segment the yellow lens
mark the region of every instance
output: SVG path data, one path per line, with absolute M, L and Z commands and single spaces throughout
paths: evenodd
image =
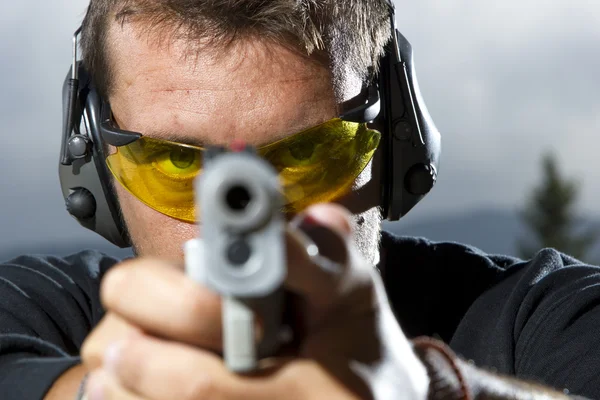
M 286 199 L 285 212 L 296 213 L 315 203 L 333 201 L 347 193 L 358 176 L 371 160 L 380 140 L 380 133 L 370 129 L 364 124 L 352 123 L 336 119 L 259 149 L 259 153 L 278 170 Z
M 141 201 L 150 207 L 169 216 L 182 220 L 191 222 L 195 220 L 194 203 L 194 180 L 200 171 L 202 163 L 202 149 L 146 137 L 142 138 L 126 146 L 119 147 L 116 153 L 107 156 L 107 165 L 117 180 L 125 188 Z
M 351 188 L 354 181 L 371 160 L 380 140 L 380 133 L 367 128 L 366 124 L 351 123 L 335 119 L 318 126 L 258 149 L 259 154 L 274 166 L 279 173 L 286 202 L 283 212 L 296 213 L 317 202 L 330 202 L 346 194 Z M 195 222 L 194 180 L 201 170 L 203 148 L 143 137 L 133 143 L 118 148 L 117 152 L 107 157 L 108 167 L 122 186 L 148 206 L 166 215 L 188 222 Z

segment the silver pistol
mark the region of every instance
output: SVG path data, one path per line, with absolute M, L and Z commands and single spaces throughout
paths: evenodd
M 279 334 L 283 312 L 283 283 L 287 273 L 285 247 L 285 219 L 281 212 L 282 196 L 277 173 L 273 167 L 261 158 L 250 148 L 237 152 L 229 152 L 222 148 L 211 148 L 206 153 L 202 172 L 195 181 L 196 207 L 202 237 L 186 242 L 185 249 L 186 272 L 189 276 L 213 290 L 222 296 L 223 346 L 225 363 L 230 370 L 240 373 L 250 372 L 257 368 L 258 359 L 274 354 L 279 345 Z M 261 339 L 257 338 L 256 313 L 260 316 L 262 324 Z

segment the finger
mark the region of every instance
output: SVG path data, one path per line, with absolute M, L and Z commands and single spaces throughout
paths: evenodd
M 347 211 L 339 206 L 331 204 L 320 204 L 311 207 L 304 213 L 296 217 L 292 222 L 288 231 L 287 245 L 288 263 L 288 274 L 286 280 L 286 286 L 292 290 L 306 296 L 312 303 L 324 306 L 332 301 L 332 296 L 349 265 L 350 257 L 349 247 L 352 246 L 350 239 L 351 232 L 350 217 Z
M 313 219 L 315 223 L 320 225 L 325 226 L 334 231 L 343 237 L 349 237 L 352 233 L 351 215 L 348 210 L 341 206 L 333 203 L 321 203 L 309 207 L 303 214 Z
M 141 397 L 156 400 L 169 400 L 173 399 L 184 400 L 216 399 L 239 400 L 263 400 L 287 398 L 278 381 L 270 378 L 260 379 L 235 375 L 226 369 L 221 359 L 211 353 L 182 344 L 144 336 L 137 339 L 118 343 L 110 349 L 105 358 L 105 368 L 114 375 L 122 386 Z
M 87 400 L 94 400 L 98 399 L 107 400 L 146 400 L 139 396 L 132 393 L 120 385 L 117 379 L 103 370 L 99 369 L 90 374 L 86 383 L 85 391 Z
M 82 346 L 80 353 L 82 361 L 89 371 L 93 370 L 101 366 L 104 353 L 109 344 L 132 335 L 138 334 L 141 332 L 139 328 L 129 323 L 117 315 L 109 312 L 103 318 L 90 334 L 86 338 Z
M 174 268 L 170 264 L 154 259 L 138 259 L 126 262 L 110 270 L 103 280 L 101 288 L 101 299 L 106 308 L 147 332 L 155 335 L 217 351 L 221 350 L 221 302 L 218 295 L 188 278 L 182 271 Z

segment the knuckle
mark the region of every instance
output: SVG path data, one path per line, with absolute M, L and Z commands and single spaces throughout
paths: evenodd
M 184 300 L 186 308 L 194 315 L 201 314 L 206 307 L 206 301 L 201 290 L 199 290 L 198 286 L 190 285 L 185 285 L 182 289 L 182 299 Z
M 288 400 L 297 400 L 306 399 L 310 397 L 307 391 L 307 386 L 297 379 L 293 379 L 281 385 L 280 385 L 278 393 L 284 398 L 283 396 L 287 396 Z
M 98 367 L 102 364 L 102 353 L 99 349 L 97 344 L 93 337 L 90 337 L 84 342 L 80 351 L 80 356 L 83 364 L 89 369 L 94 369 Z
M 149 355 L 145 351 L 141 351 L 133 340 L 127 340 L 122 342 L 119 350 L 120 354 L 118 363 L 116 367 L 118 374 L 127 382 L 127 386 L 134 388 L 139 388 L 143 386 L 144 382 L 144 378 L 148 373 L 147 369 L 149 365 L 151 365 L 152 360 L 149 359 Z
M 284 398 L 287 400 L 298 400 L 311 398 L 310 387 L 306 385 L 306 379 L 298 379 L 298 376 L 308 377 L 313 378 L 310 366 L 313 362 L 311 361 L 297 361 L 289 368 L 284 368 L 273 390 L 273 399 Z
M 107 340 L 107 337 L 110 332 L 110 320 L 110 314 L 107 314 L 85 339 L 80 350 L 80 356 L 83 364 L 92 369 L 100 367 L 102 364 L 102 359 Z
M 195 290 L 190 290 L 186 298 L 182 307 L 186 309 L 185 314 L 187 316 L 181 324 L 180 328 L 186 331 L 187 335 L 191 335 L 191 339 L 195 344 L 216 350 L 221 348 L 221 309 L 219 297 L 203 287 L 196 284 Z
M 127 287 L 129 280 L 127 276 L 131 267 L 128 263 L 125 265 L 119 265 L 112 268 L 108 271 L 102 280 L 101 284 L 100 293 L 101 300 L 103 304 L 109 307 L 118 303 L 120 296 L 120 294 L 127 293 L 128 288 Z
M 204 400 L 214 398 L 218 395 L 216 385 L 213 379 L 206 375 L 195 374 L 193 379 L 188 379 L 179 399 L 182 400 Z
M 215 303 L 215 297 L 205 287 L 192 282 L 190 285 L 185 285 L 182 291 L 182 299 L 184 299 L 185 306 L 192 317 L 205 317 L 213 313 L 214 309 L 219 305 Z
M 309 208 L 307 212 L 310 215 L 320 223 L 325 225 L 335 230 L 339 234 L 343 236 L 348 236 L 353 232 L 352 215 L 348 210 L 339 204 L 329 203 L 320 203 L 322 204 L 317 204 Z

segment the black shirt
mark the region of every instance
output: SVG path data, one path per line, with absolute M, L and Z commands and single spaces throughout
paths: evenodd
M 536 381 L 591 398 L 600 397 L 600 268 L 588 266 L 553 250 L 544 250 L 528 263 L 511 257 L 487 255 L 474 248 L 453 243 L 436 243 L 416 238 L 399 238 L 383 233 L 381 271 L 394 309 L 402 327 L 409 337 L 424 335 L 440 337 L 464 358 L 474 360 L 477 365 L 495 369 L 499 372 Z M 2 399 L 41 399 L 57 378 L 70 367 L 79 363 L 78 352 L 86 336 L 102 317 L 103 311 L 99 298 L 99 282 L 105 272 L 119 261 L 94 251 L 85 251 L 65 258 L 25 256 L 0 265 L 0 393 Z

